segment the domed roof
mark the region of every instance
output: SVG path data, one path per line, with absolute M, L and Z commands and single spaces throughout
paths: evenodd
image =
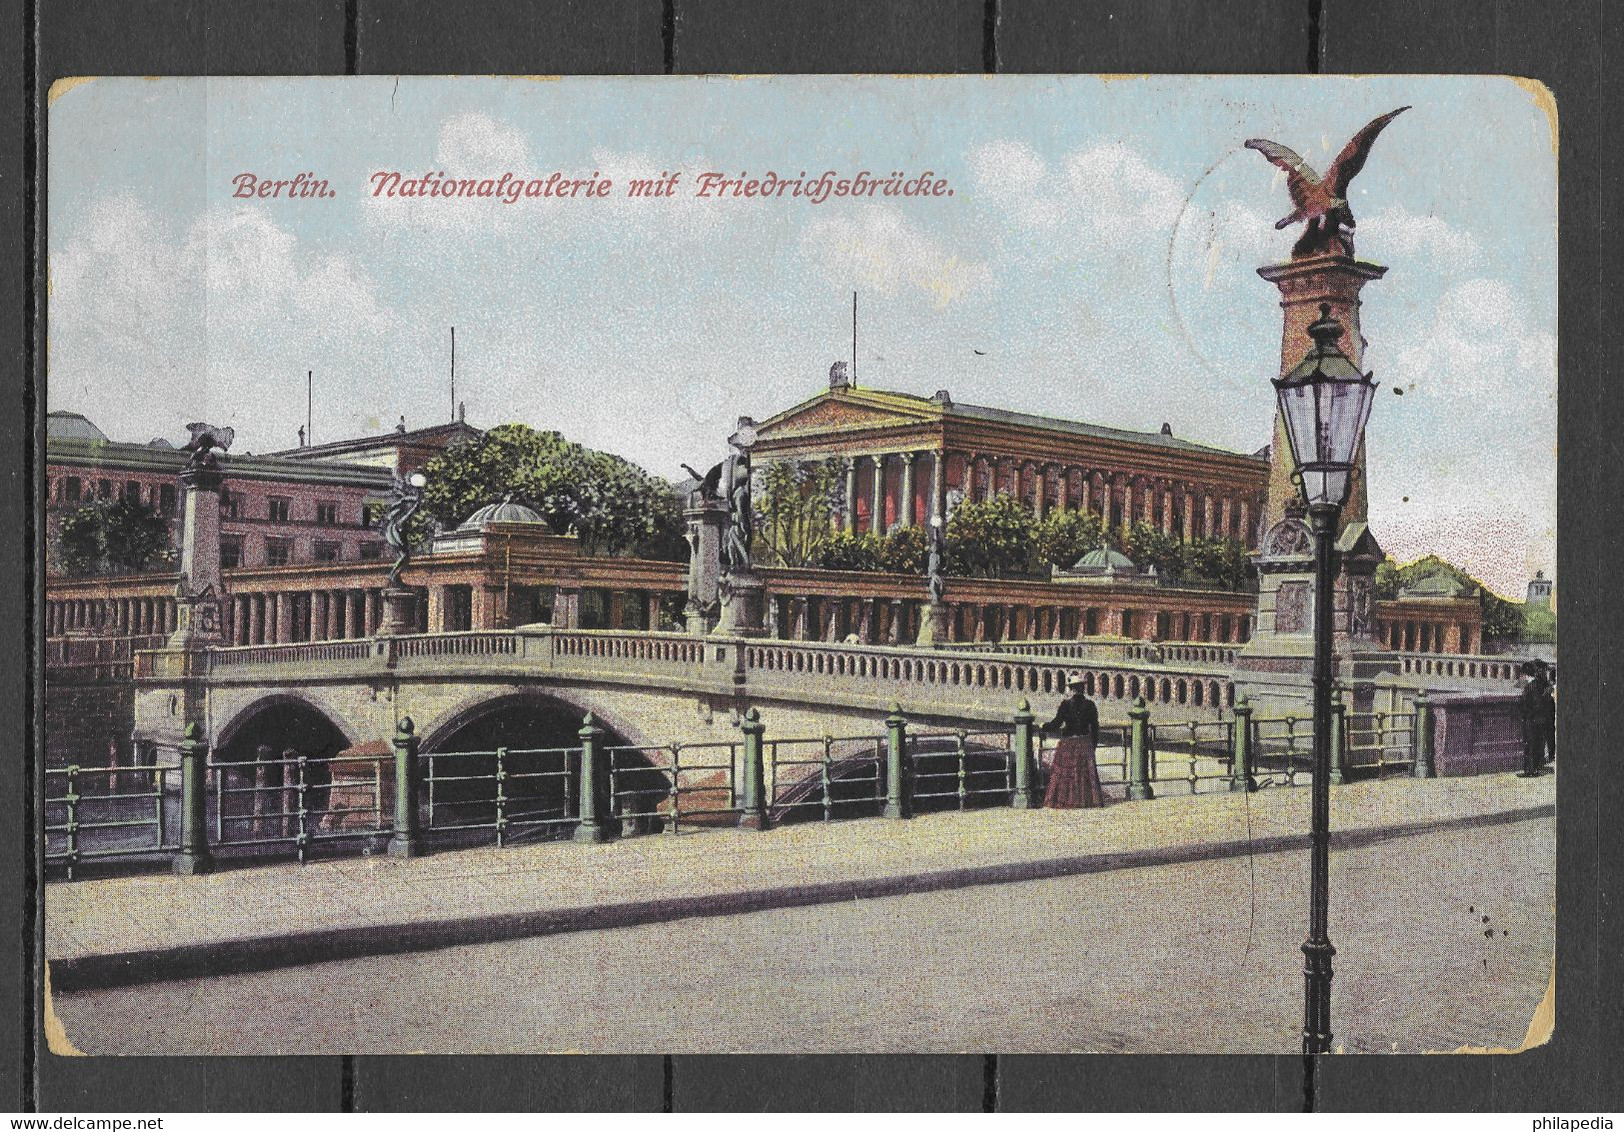
M 1466 596 L 1467 587 L 1453 577 L 1445 573 L 1440 572 L 1422 578 L 1405 588 L 1400 595 L 1421 598 Z
M 510 496 L 504 496 L 501 501 L 483 506 L 470 515 L 456 530 L 461 531 L 477 531 L 493 522 L 536 523 L 544 522 L 541 516 L 531 508 L 523 504 L 513 502 Z
M 1102 546 L 1086 554 L 1075 563 L 1072 569 L 1076 571 L 1105 572 L 1137 572 L 1137 565 L 1125 555 L 1107 546 Z

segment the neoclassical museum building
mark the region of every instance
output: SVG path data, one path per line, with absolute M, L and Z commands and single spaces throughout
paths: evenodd
M 759 423 L 755 461 L 839 458 L 845 463 L 844 523 L 855 534 L 927 522 L 932 514 L 942 514 L 951 493 L 982 501 L 1002 491 L 1023 500 L 1040 518 L 1053 509 L 1086 509 L 1116 527 L 1143 521 L 1177 537 L 1235 538 L 1254 549 L 1269 470 L 1267 451 L 1243 455 L 1176 437 L 1167 424 L 1157 433 L 1135 432 L 954 401 L 946 389 L 929 396 L 857 388 L 847 381 L 844 363 L 835 363 L 827 391 Z
M 1161 432 L 1142 433 L 954 402 L 947 390 L 928 396 L 854 388 L 837 365 L 827 386 L 810 399 L 759 421 L 754 460 L 844 460 L 844 503 L 839 521 L 855 533 L 926 523 L 954 498 L 984 499 L 1007 491 L 1041 515 L 1055 509 L 1085 509 L 1118 526 L 1144 520 L 1179 538 L 1228 536 L 1257 547 L 1269 474 L 1268 454 L 1229 452 Z M 225 632 L 229 644 L 254 645 L 368 636 L 379 625 L 388 566 L 375 524 L 395 476 L 478 430 L 460 421 L 254 456 L 231 454 L 224 461 L 221 531 Z M 678 629 L 689 583 L 687 563 L 589 555 L 519 509 L 480 513 L 412 558 L 402 582 L 420 593 L 418 627 L 431 632 L 489 629 L 542 621 L 575 628 Z M 1255 594 L 1194 585 L 1170 586 L 1117 555 L 1103 553 L 1049 579 L 948 578 L 946 641 L 965 643 L 1102 637 L 1239 646 L 1252 634 Z M 780 638 L 908 644 L 916 639 L 929 595 L 923 576 L 764 566 L 768 631 Z M 46 440 L 46 532 L 74 506 L 123 494 L 175 516 L 182 454 L 167 443 L 113 442 L 78 414 L 56 413 Z M 67 578 L 48 555 L 44 614 L 48 637 L 135 637 L 170 632 L 175 626 L 175 573 Z M 1476 596 L 1438 593 L 1376 603 L 1377 632 L 1394 649 L 1470 653 L 1480 647 L 1481 607 Z

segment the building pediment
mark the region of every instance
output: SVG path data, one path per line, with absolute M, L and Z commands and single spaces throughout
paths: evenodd
M 908 411 L 900 407 L 867 403 L 850 395 L 826 394 L 781 413 L 758 426 L 758 437 L 764 440 L 814 433 L 863 430 L 896 426 L 910 426 L 932 419 L 933 414 L 926 411 Z

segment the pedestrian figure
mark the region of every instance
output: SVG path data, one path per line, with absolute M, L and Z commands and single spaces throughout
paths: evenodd
M 1066 682 L 1071 694 L 1061 703 L 1054 719 L 1042 726 L 1044 734 L 1057 731 L 1061 739 L 1056 748 L 1043 804 L 1050 808 L 1090 808 L 1104 806 L 1105 800 L 1095 760 L 1099 731 L 1099 719 L 1096 704 L 1086 695 L 1084 677 L 1075 673 Z
M 1554 698 L 1544 663 L 1537 660 L 1524 662 L 1520 670 L 1527 679 L 1521 697 L 1521 717 L 1524 751 L 1522 777 L 1535 777 L 1541 774 L 1548 755 L 1554 760 L 1554 734 L 1555 712 Z

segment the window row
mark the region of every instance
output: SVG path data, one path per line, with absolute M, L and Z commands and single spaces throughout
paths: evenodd
M 296 540 L 282 537 L 268 537 L 263 540 L 264 552 L 263 564 L 269 566 L 289 565 L 299 561 Z M 221 567 L 228 569 L 257 564 L 245 559 L 244 537 L 239 535 L 222 536 L 220 547 Z M 315 540 L 310 546 L 309 558 L 304 560 L 318 563 L 345 561 L 343 543 L 327 540 Z M 369 541 L 359 544 L 356 560 L 375 561 L 383 559 L 385 546 L 381 541 Z

